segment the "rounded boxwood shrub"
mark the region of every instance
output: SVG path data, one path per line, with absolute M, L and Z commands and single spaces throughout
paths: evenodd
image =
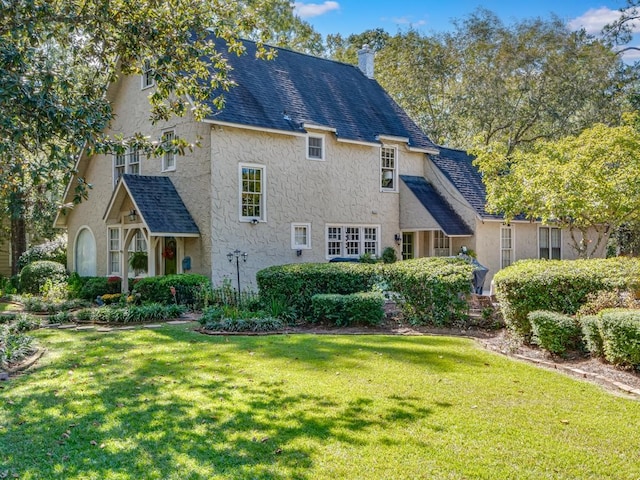
M 600 320 L 599 326 L 602 337 L 603 349 L 604 356 L 606 360 L 616 365 L 640 368 L 640 310 L 604 310 L 599 314 Z
M 98 297 L 104 295 L 113 295 L 121 292 L 121 279 L 118 277 L 80 277 L 73 273 L 70 277 L 69 282 L 70 292 L 78 298 L 93 301 Z
M 35 261 L 25 266 L 20 273 L 20 289 L 22 293 L 39 294 L 41 288 L 49 278 L 54 283 L 66 283 L 67 277 L 66 269 L 63 264 L 51 261 Z
M 560 354 L 564 353 L 568 350 L 574 350 L 582 347 L 582 333 L 579 325 L 576 320 L 568 316 L 554 312 L 539 310 L 528 313 L 528 318 L 531 324 L 532 330 L 532 341 L 543 349 L 555 354 Z
M 572 260 L 526 260 L 517 262 L 513 265 L 497 272 L 494 279 L 496 293 L 507 327 L 517 336 L 529 341 L 531 334 L 531 325 L 527 317 L 529 312 L 537 310 L 545 310 L 574 315 L 582 305 L 587 302 L 589 295 L 600 291 L 623 290 L 635 291 L 640 283 L 640 259 L 621 257 L 606 259 Z
M 67 242 L 67 238 L 60 238 L 42 244 L 33 246 L 29 248 L 19 257 L 18 264 L 18 271 L 22 270 L 27 265 L 33 262 L 47 260 L 52 261 L 66 265 L 67 261 L 67 253 L 66 255 Z

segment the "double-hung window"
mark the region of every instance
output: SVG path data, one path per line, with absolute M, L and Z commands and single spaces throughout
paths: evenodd
M 500 233 L 500 246 L 501 264 L 501 268 L 505 268 L 509 266 L 513 263 L 514 254 L 513 243 L 513 231 L 511 226 L 501 226 Z
M 141 170 L 140 167 L 140 152 L 134 148 L 130 147 L 124 152 L 115 154 L 113 158 L 113 177 L 114 187 L 116 186 L 121 176 L 125 173 L 139 175 Z
M 380 170 L 380 183 L 382 191 L 397 191 L 397 149 L 394 147 L 388 147 L 385 146 L 381 147 Z
M 144 89 L 148 88 L 154 85 L 153 72 L 151 65 L 149 60 L 145 60 L 143 64 L 141 80 L 141 88 Z
M 176 168 L 176 154 L 172 149 L 171 151 L 165 151 L 163 155 L 162 164 L 162 171 L 174 171 Z M 162 144 L 167 148 L 173 148 L 174 143 L 176 139 L 175 132 L 173 131 L 168 131 L 163 133 L 162 138 Z
M 324 160 L 324 136 L 318 135 L 308 135 L 306 143 L 307 143 L 307 159 L 312 160 Z
M 265 196 L 265 167 L 261 165 L 247 164 L 240 164 L 240 221 L 251 221 L 255 220 L 262 221 L 266 221 Z
M 539 227 L 539 258 L 544 259 L 561 259 L 561 229 L 553 227 Z
M 326 235 L 327 258 L 346 257 L 357 258 L 366 253 L 376 256 L 379 255 L 379 226 L 364 226 L 350 225 L 336 226 L 327 226 Z
M 108 228 L 108 265 L 109 275 L 121 275 L 120 247 L 120 228 Z

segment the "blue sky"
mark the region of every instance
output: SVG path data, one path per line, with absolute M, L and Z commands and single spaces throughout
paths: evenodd
M 451 19 L 462 18 L 481 6 L 494 12 L 506 23 L 530 17 L 548 17 L 552 12 L 566 22 L 572 28 L 584 27 L 589 33 L 597 33 L 606 24 L 617 18 L 619 14 L 618 9 L 626 4 L 625 0 L 496 0 L 461 0 L 446 2 L 430 0 L 399 0 L 395 1 L 383 0 L 307 0 L 294 2 L 296 13 L 315 27 L 321 34 L 338 33 L 345 35 L 361 32 L 368 29 L 381 28 L 392 34 L 401 29 L 406 29 L 411 26 L 425 33 L 452 29 Z

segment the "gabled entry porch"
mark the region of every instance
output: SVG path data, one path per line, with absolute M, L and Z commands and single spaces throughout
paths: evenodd
M 147 275 L 152 276 L 176 273 L 183 273 L 190 260 L 186 245 L 188 239 L 200 237 L 200 231 L 170 179 L 163 176 L 145 176 L 125 174 L 120 179 L 115 189 L 103 218 L 109 229 L 110 256 L 108 261 L 112 263 L 110 270 L 121 272 L 122 292 L 128 292 L 129 262 L 130 252 L 147 251 Z

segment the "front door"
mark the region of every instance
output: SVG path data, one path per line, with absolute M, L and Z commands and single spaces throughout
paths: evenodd
M 177 274 L 177 260 L 176 256 L 177 252 L 176 243 L 176 239 L 173 237 L 166 237 L 164 241 L 163 257 L 164 259 L 164 274 L 168 275 Z

